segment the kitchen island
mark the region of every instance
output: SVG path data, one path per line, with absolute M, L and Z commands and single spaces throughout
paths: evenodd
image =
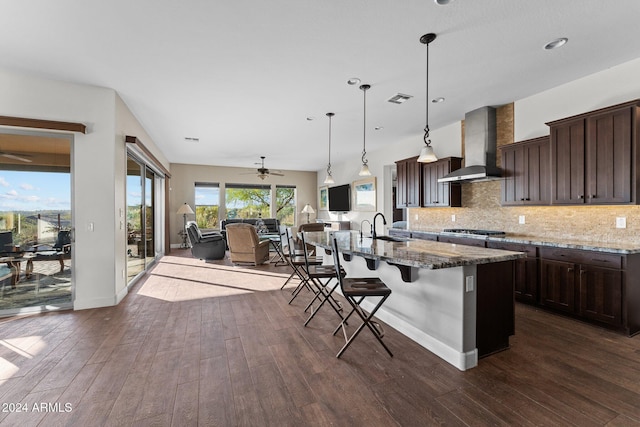
M 525 256 L 523 253 L 438 242 L 403 238 L 395 239 L 386 236 L 376 239 L 365 237 L 354 231 L 304 233 L 306 242 L 325 249 L 325 263 L 330 264 L 334 261 L 328 251 L 331 247 L 331 237 L 336 236 L 339 251 L 346 262 L 342 263 L 349 277 L 380 277 L 392 290 L 392 294 L 377 314 L 378 318 L 462 371 L 476 366 L 480 358 L 509 347 L 509 336 L 514 334 L 514 260 Z
M 607 328 L 620 331 L 629 336 L 640 334 L 640 242 L 630 242 L 570 239 L 560 236 L 535 236 L 506 233 L 490 236 L 465 233 L 453 233 L 442 230 L 401 230 L 392 228 L 388 230 L 390 235 L 450 242 L 473 246 L 509 250 L 526 253 L 527 257 L 516 261 L 516 280 L 515 301 L 533 305 L 542 309 Z

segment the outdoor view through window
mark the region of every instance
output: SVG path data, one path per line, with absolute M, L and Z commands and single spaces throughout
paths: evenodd
M 0 172 L 0 274 L 1 285 L 0 312 L 17 311 L 24 308 L 41 306 L 50 308 L 71 302 L 71 235 L 71 207 L 70 174 L 66 172 L 45 172 L 29 170 L 7 170 L 3 168 Z

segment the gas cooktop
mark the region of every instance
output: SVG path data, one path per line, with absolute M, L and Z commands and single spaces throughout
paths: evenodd
M 443 232 L 459 233 L 464 234 L 484 235 L 487 236 L 497 236 L 495 235 L 501 236 L 507 234 L 503 231 L 489 230 L 466 229 L 461 229 L 452 228 L 450 229 L 444 229 Z

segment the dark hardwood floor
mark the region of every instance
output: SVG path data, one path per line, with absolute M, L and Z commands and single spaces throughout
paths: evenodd
M 0 320 L 0 426 L 100 426 L 104 425 L 143 426 L 318 426 L 519 425 L 640 426 L 640 335 L 632 338 L 521 305 L 516 306 L 516 335 L 511 339 L 511 349 L 480 360 L 479 366 L 463 373 L 387 326 L 385 339 L 396 357 L 390 358 L 368 331 L 364 331 L 340 359 L 334 358 L 344 339 L 331 333 L 339 318 L 329 308 L 323 309 L 305 329 L 303 307 L 310 298 L 306 294 L 287 305 L 291 288 L 279 290 L 289 272 L 285 266 L 233 267 L 224 262 L 205 262 L 192 259 L 188 251 L 175 250 L 162 259 L 117 307 L 63 312 Z

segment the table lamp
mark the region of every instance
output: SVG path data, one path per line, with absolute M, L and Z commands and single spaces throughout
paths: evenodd
M 315 213 L 315 210 L 307 203 L 302 210 L 301 213 L 305 213 L 307 216 L 307 223 L 309 223 L 310 222 L 309 215 Z
M 177 213 L 178 215 L 182 214 L 183 216 L 183 241 L 182 246 L 183 248 L 187 247 L 186 243 L 187 235 L 186 215 L 189 214 L 194 214 L 194 212 L 190 206 L 185 202 L 178 210 Z

